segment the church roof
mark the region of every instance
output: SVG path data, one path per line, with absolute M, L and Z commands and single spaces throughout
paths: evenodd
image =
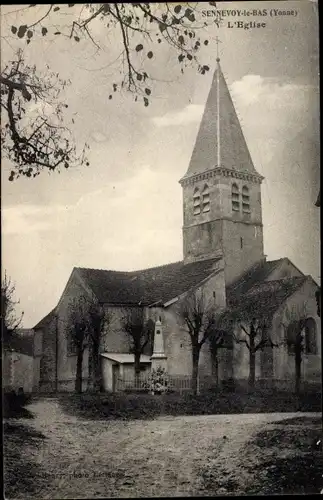
M 136 271 L 124 272 L 120 271 L 80 268 L 76 268 L 84 281 L 91 289 L 99 301 L 103 303 L 118 304 L 134 304 L 151 305 L 157 303 L 164 304 L 170 300 L 182 294 L 198 284 L 212 274 L 214 270 L 214 265 L 219 259 L 212 259 L 184 265 L 183 261 L 157 267 Z
M 284 258 L 271 261 L 264 261 L 255 265 L 233 284 L 228 287 L 226 291 L 227 299 L 227 308 L 222 317 L 225 319 L 239 316 L 240 318 L 247 317 L 251 315 L 267 317 L 273 314 L 285 300 L 301 286 L 309 277 L 305 275 L 297 276 L 275 280 L 268 280 L 268 278 L 278 266 L 282 263 Z
M 134 354 L 124 353 L 118 353 L 102 352 L 101 356 L 115 362 L 122 364 L 134 364 L 135 360 L 134 358 Z M 144 364 L 151 363 L 151 361 L 150 356 L 142 354 L 141 353 L 140 360 L 140 364 Z
M 228 307 L 224 314 L 228 317 L 242 318 L 260 317 L 265 318 L 271 317 L 274 313 L 285 301 L 292 294 L 308 279 L 308 276 L 300 276 L 256 283 L 246 293 L 232 294 L 228 302 Z
M 218 63 L 213 79 L 195 144 L 189 166 L 184 178 L 203 173 L 218 167 L 220 167 L 256 175 L 259 175 L 256 171 L 251 158 L 241 127 L 230 93 L 219 63 Z
M 253 286 L 258 285 L 266 280 L 266 279 L 283 260 L 283 258 L 271 261 L 264 261 L 255 265 L 249 270 L 240 278 L 235 282 L 227 288 L 227 296 L 230 301 L 230 297 L 238 296 L 250 290 Z
M 52 320 L 54 318 L 56 310 L 56 307 L 51 311 L 34 326 L 33 329 L 38 329 L 46 327 Z

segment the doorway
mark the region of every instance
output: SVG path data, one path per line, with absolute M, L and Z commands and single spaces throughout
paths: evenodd
M 115 392 L 118 390 L 118 383 L 120 375 L 120 365 L 118 364 L 113 364 L 112 367 L 112 391 Z

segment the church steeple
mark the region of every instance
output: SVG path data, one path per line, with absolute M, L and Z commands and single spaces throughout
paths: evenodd
M 220 66 L 220 58 L 216 57 L 217 65 L 211 86 L 190 162 L 188 170 L 183 179 L 199 174 L 207 172 L 215 168 L 223 168 L 258 175 L 253 164 L 228 88 Z
M 183 201 L 184 221 L 183 230 L 184 262 L 188 263 L 220 256 L 224 257 L 226 279 L 227 283 L 235 279 L 249 267 L 264 258 L 263 249 L 261 198 L 260 186 L 263 179 L 257 172 L 254 166 L 221 68 L 219 55 L 217 54 L 217 63 L 202 119 L 187 172 L 180 181 L 183 188 Z

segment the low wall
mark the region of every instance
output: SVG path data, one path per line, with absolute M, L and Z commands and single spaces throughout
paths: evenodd
M 256 379 L 254 388 L 255 390 L 268 389 L 272 389 L 291 392 L 294 392 L 295 386 L 295 381 L 291 379 Z M 300 391 L 307 392 L 321 392 L 321 381 L 304 381 L 304 380 L 300 382 Z M 244 391 L 249 389 L 248 379 L 235 379 L 233 382 L 234 387 L 239 390 L 240 389 Z M 219 388 L 226 385 L 226 381 L 220 381 Z
M 60 380 L 57 382 L 57 386 L 56 388 L 56 383 L 52 381 L 42 381 L 40 384 L 39 388 L 39 392 L 45 393 L 66 392 L 75 392 L 75 379 L 66 379 L 64 380 Z M 88 378 L 84 378 L 82 381 L 82 392 L 86 392 L 88 383 Z
M 22 387 L 25 393 L 31 393 L 34 388 L 34 358 L 30 356 L 13 351 L 4 351 L 3 356 L 3 388 L 6 390 L 17 390 Z

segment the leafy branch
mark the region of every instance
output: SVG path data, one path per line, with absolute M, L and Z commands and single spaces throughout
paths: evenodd
M 220 25 L 221 19 L 218 14 L 210 20 L 198 20 L 200 13 L 196 5 L 165 3 L 161 4 L 145 3 L 104 3 L 102 4 L 54 4 L 44 7 L 33 4 L 26 8 L 6 13 L 6 21 L 10 24 L 10 14 L 20 16 L 21 23 L 14 21 L 10 29 L 12 38 L 27 45 L 38 39 L 50 38 L 52 42 L 62 37 L 71 42 L 81 43 L 88 40 L 98 51 L 107 51 L 106 34 L 111 31 L 115 32 L 120 43 L 120 55 L 112 62 L 122 61 L 123 66 L 120 70 L 120 79 L 113 82 L 108 99 L 112 99 L 115 92 L 125 90 L 133 94 L 136 102 L 140 98 L 146 108 L 150 102 L 154 77 L 150 70 L 149 61 L 158 59 L 158 45 L 166 44 L 174 50 L 182 74 L 186 66 L 195 64 L 199 73 L 203 75 L 209 71 L 209 66 L 200 62 L 199 58 L 201 46 L 210 44 L 207 35 L 202 39 L 203 29 L 210 24 Z M 61 100 L 61 93 L 71 82 L 65 81 L 49 71 L 44 75 L 40 75 L 36 67 L 27 65 L 19 48 L 15 60 L 9 62 L 1 74 L 1 117 L 3 125 L 1 130 L 2 148 L 4 155 L 14 164 L 9 179 L 13 180 L 21 176 L 34 177 L 44 170 L 51 171 L 78 165 L 88 164 L 87 156 L 88 144 L 77 153 L 71 130 L 64 113 L 68 105 Z M 26 22 L 28 11 L 36 8 L 45 10 L 33 17 L 32 22 Z M 102 34 L 102 40 L 98 40 L 93 34 L 98 25 L 100 29 L 95 32 Z M 209 3 L 216 11 L 216 2 Z
M 198 58 L 198 53 L 203 43 L 208 46 L 209 38 L 203 40 L 196 34 L 211 23 L 220 26 L 221 18 L 219 13 L 210 20 L 198 21 L 199 13 L 196 4 L 166 3 L 161 4 L 139 3 L 128 4 L 122 3 L 84 4 L 78 13 L 79 4 L 68 4 L 64 6 L 57 4 L 52 4 L 38 20 L 28 25 L 12 26 L 11 32 L 19 38 L 25 39 L 28 45 L 39 33 L 39 27 L 42 36 L 63 36 L 77 42 L 88 39 L 99 50 L 103 50 L 100 44 L 91 33 L 90 28 L 98 21 L 104 24 L 107 29 L 114 29 L 121 33 L 122 55 L 124 55 L 126 67 L 121 81 L 113 83 L 113 92 L 124 87 L 135 94 L 135 101 L 141 96 L 145 106 L 148 106 L 151 93 L 151 87 L 147 87 L 146 81 L 155 79 L 142 68 L 137 54 L 144 53 L 144 43 L 150 44 L 146 54 L 147 60 L 152 59 L 156 56 L 151 46 L 166 43 L 176 51 L 182 74 L 185 66 L 192 63 L 196 64 L 199 74 L 205 74 L 210 70 L 209 66 L 201 63 Z M 55 17 L 66 13 L 66 8 L 71 15 L 70 20 L 65 27 L 58 30 L 56 26 Z M 210 2 L 211 6 L 216 9 L 216 2 Z M 108 99 L 113 99 L 111 93 Z
M 77 154 L 71 131 L 64 123 L 64 110 L 69 106 L 60 100 L 60 94 L 69 83 L 59 78 L 57 74 L 50 72 L 43 76 L 37 74 L 36 66 L 31 67 L 25 63 L 21 50 L 17 52 L 17 59 L 9 62 L 0 75 L 1 91 L 1 116 L 2 120 L 1 137 L 3 151 L 12 162 L 15 168 L 11 171 L 9 180 L 13 180 L 20 176 L 35 177 L 43 170 L 52 171 L 61 167 L 67 168 L 79 164 L 88 163 L 86 156 L 87 144 L 81 153 Z

